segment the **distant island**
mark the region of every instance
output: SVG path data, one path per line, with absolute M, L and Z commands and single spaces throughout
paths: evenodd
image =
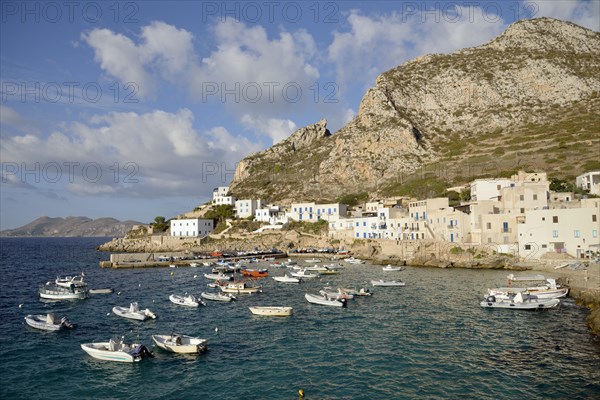
M 0 237 L 107 237 L 124 236 L 135 225 L 141 225 L 142 223 L 130 220 L 124 221 L 120 221 L 114 218 L 101 218 L 93 219 L 81 216 L 77 217 L 55 218 L 43 216 L 21 227 L 13 229 L 0 231 Z

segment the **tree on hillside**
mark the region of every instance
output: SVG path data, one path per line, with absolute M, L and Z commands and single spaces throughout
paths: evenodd
M 154 220 L 155 221 L 150 224 L 156 232 L 163 232 L 167 230 L 170 226 L 170 225 L 169 221 L 166 221 L 165 217 L 161 216 L 157 216 Z

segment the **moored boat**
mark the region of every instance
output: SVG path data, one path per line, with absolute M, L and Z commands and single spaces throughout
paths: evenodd
M 306 279 L 310 279 L 319 277 L 320 275 L 318 272 L 310 273 L 305 269 L 302 269 L 302 270 L 295 272 L 291 272 L 291 274 L 293 277 Z
M 401 267 L 394 267 L 390 265 L 386 265 L 388 266 L 382 267 L 382 270 L 385 272 L 387 272 L 401 271 L 404 269 Z
M 268 275 L 268 270 L 266 269 L 242 269 L 241 272 L 243 276 L 256 277 L 267 277 Z
M 310 258 L 312 259 L 308 259 L 304 260 L 306 264 L 307 263 L 320 263 L 321 261 L 321 259 L 315 258 Z
M 222 292 L 226 293 L 243 294 L 251 294 L 256 293 L 262 291 L 262 286 L 252 286 L 249 282 L 246 281 L 242 282 L 236 282 L 230 283 L 224 286 L 219 286 Z
M 46 315 L 28 315 L 24 318 L 27 324 L 28 325 L 34 328 L 47 331 L 58 331 L 66 329 L 70 329 L 75 326 L 69 321 L 67 317 L 63 317 L 58 321 L 54 313 L 49 313 Z
M 229 302 L 236 299 L 233 295 L 229 294 L 213 293 L 203 292 L 199 295 L 204 299 L 214 301 Z
M 85 299 L 88 297 L 88 293 L 87 288 L 83 287 L 78 288 L 73 286 L 68 288 L 54 284 L 48 282 L 47 284 L 39 289 L 39 296 L 44 299 L 59 300 Z
M 185 306 L 194 307 L 198 307 L 200 304 L 205 305 L 205 304 L 198 300 L 195 296 L 186 294 L 182 296 L 173 294 L 169 296 L 169 299 L 172 303 Z
M 319 293 L 323 296 L 328 299 L 334 299 L 339 300 L 344 299 L 349 300 L 354 298 L 354 295 L 345 292 L 340 289 L 336 290 L 338 291 L 325 290 L 321 290 Z
M 249 308 L 252 313 L 256 315 L 269 316 L 274 316 L 281 317 L 288 316 L 292 315 L 292 307 L 265 306 L 254 306 Z
M 130 303 L 130 307 L 123 307 L 117 306 L 113 307 L 112 311 L 118 316 L 125 318 L 143 321 L 149 318 L 156 319 L 157 317 L 153 312 L 148 309 L 140 310 L 137 302 Z
M 73 287 L 80 288 L 87 287 L 87 283 L 84 280 L 85 275 L 83 272 L 79 275 L 63 276 L 58 276 L 55 280 L 55 284 L 62 287 L 69 288 Z
M 138 362 L 145 358 L 153 357 L 152 353 L 144 346 L 140 344 L 127 344 L 123 342 L 123 339 L 110 339 L 109 342 L 97 342 L 81 344 L 81 348 L 92 357 L 102 360 L 122 362 Z
M 352 257 L 342 260 L 344 261 L 344 262 L 352 264 L 365 264 L 365 261 L 363 260 Z
M 278 282 L 285 283 L 300 283 L 301 279 L 296 277 L 288 276 L 287 274 L 284 276 L 273 277 L 274 280 Z
M 373 286 L 392 287 L 405 286 L 405 282 L 401 281 L 391 280 L 392 281 L 378 280 L 372 280 L 371 282 Z
M 557 307 L 560 303 L 560 300 L 556 298 L 550 299 L 539 299 L 534 296 L 530 296 L 519 292 L 510 299 L 506 300 L 499 299 L 494 296 L 490 295 L 480 303 L 481 307 L 488 308 L 503 308 L 510 309 L 535 310 L 553 308 Z
M 204 276 L 206 278 L 211 280 L 215 280 L 228 281 L 233 279 L 233 277 L 229 275 L 221 274 L 216 274 L 212 273 L 210 274 L 205 273 Z
M 344 307 L 346 306 L 347 302 L 345 299 L 337 300 L 338 299 L 333 299 L 329 300 L 324 297 L 319 295 L 315 295 L 306 293 L 305 295 L 305 299 L 309 302 L 315 304 L 323 305 L 327 306 Z
M 204 352 L 207 348 L 207 340 L 195 337 L 184 335 L 173 334 L 169 335 L 152 335 L 152 338 L 157 347 L 170 352 L 184 354 L 198 354 Z

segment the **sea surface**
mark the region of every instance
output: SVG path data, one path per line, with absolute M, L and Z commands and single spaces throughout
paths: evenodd
M 241 295 L 236 303 L 210 303 L 205 307 L 190 309 L 169 303 L 168 295 L 206 291 L 205 268 L 101 269 L 97 262 L 108 259 L 108 254 L 94 250 L 107 238 L 1 238 L 0 243 L 0 323 L 0 399 L 296 399 L 301 388 L 307 399 L 428 399 L 458 398 L 481 399 L 600 399 L 600 342 L 586 328 L 587 310 L 566 299 L 558 309 L 538 312 L 482 309 L 479 305 L 486 288 L 505 285 L 506 271 L 416 268 L 384 273 L 379 266 L 346 266 L 341 274 L 295 285 L 280 284 L 269 278 L 263 279 L 264 292 L 256 295 Z M 95 360 L 82 351 L 79 344 L 122 336 L 128 341 L 139 341 L 153 350 L 155 358 L 132 364 Z M 91 288 L 114 288 L 116 293 L 91 295 L 86 301 L 41 302 L 36 289 L 59 275 L 84 273 Z M 406 287 L 370 288 L 374 296 L 350 300 L 347 309 L 311 305 L 304 300 L 304 292 L 316 293 L 326 284 L 336 287 L 368 287 L 371 279 L 390 278 L 404 279 Z M 173 355 L 152 347 L 151 334 L 169 334 L 173 332 L 208 338 L 210 350 L 198 356 Z M 78 326 L 71 331 L 54 333 L 38 331 L 25 325 L 23 316 L 51 312 L 66 316 Z M 110 312 L 114 305 L 128 306 L 133 301 L 139 302 L 140 308 L 150 308 L 159 316 L 155 321 L 135 322 L 117 317 Z M 294 307 L 294 315 L 287 318 L 254 317 L 247 308 L 253 305 L 285 305 Z M 271 275 L 283 275 L 287 270 L 270 268 Z

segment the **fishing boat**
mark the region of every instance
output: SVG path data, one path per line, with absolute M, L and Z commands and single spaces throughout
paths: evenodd
M 39 289 L 39 296 L 44 299 L 59 300 L 84 299 L 88 298 L 88 293 L 87 288 L 83 287 L 78 288 L 73 286 L 73 287 L 68 288 L 54 284 L 49 282 L 44 286 Z
M 388 266 L 382 267 L 383 272 L 388 272 L 401 271 L 404 269 L 401 267 L 394 267 L 390 265 L 386 265 Z
M 55 280 L 55 284 L 62 287 L 69 288 L 73 287 L 80 288 L 87 287 L 87 283 L 84 280 L 85 275 L 83 272 L 79 275 L 63 276 L 58 276 Z
M 123 342 L 123 339 L 111 339 L 107 342 L 97 342 L 81 344 L 81 348 L 92 357 L 102 360 L 122 362 L 138 362 L 145 358 L 153 357 L 152 353 L 144 346 L 140 344 L 127 344 Z
M 203 298 L 207 300 L 215 301 L 228 302 L 235 300 L 237 300 L 233 295 L 229 294 L 213 293 L 203 292 L 199 295 Z
M 323 305 L 328 306 L 342 307 L 346 307 L 347 301 L 344 299 L 339 300 L 335 299 L 328 299 L 320 295 L 315 295 L 306 293 L 305 295 L 305 299 L 309 302 L 315 304 Z
M 291 272 L 291 274 L 293 277 L 305 279 L 309 279 L 316 278 L 320 276 L 320 274 L 316 272 L 314 273 L 309 273 L 306 269 L 302 269 L 302 270 L 295 272 Z
M 273 277 L 274 280 L 278 282 L 285 283 L 300 283 L 301 279 L 296 277 L 290 276 L 289 276 L 286 274 L 285 276 Z
M 246 281 L 241 282 L 235 282 L 219 287 L 223 293 L 245 294 L 251 294 L 263 291 L 262 290 L 262 286 L 254 286 Z
M 371 282 L 373 286 L 393 287 L 404 286 L 405 286 L 405 282 L 401 281 L 391 280 L 392 281 L 378 280 L 372 280 Z
M 131 303 L 129 308 L 117 306 L 113 307 L 112 311 L 118 316 L 125 318 L 143 321 L 149 318 L 156 319 L 157 317 L 153 312 L 148 309 L 140 310 L 137 302 Z
M 173 334 L 169 335 L 152 335 L 152 339 L 156 345 L 158 347 L 166 351 L 182 354 L 198 354 L 207 350 L 207 340 L 195 337 L 184 335 Z
M 206 305 L 204 303 L 198 300 L 195 296 L 186 294 L 183 296 L 173 294 L 169 296 L 169 299 L 172 303 L 185 306 L 193 307 L 197 307 L 202 304 L 202 305 Z
M 28 315 L 24 318 L 27 324 L 28 325 L 34 328 L 47 331 L 58 331 L 66 329 L 70 329 L 75 326 L 69 321 L 67 317 L 63 317 L 58 321 L 54 313 L 49 313 L 46 315 Z
M 546 280 L 548 284 L 539 286 L 517 287 L 508 287 L 488 289 L 488 295 L 494 296 L 498 299 L 505 300 L 509 299 L 513 296 L 520 292 L 526 294 L 533 296 L 539 299 L 543 299 L 562 298 L 567 296 L 569 289 L 561 287 L 557 285 L 555 279 L 548 278 Z
M 266 269 L 242 269 L 241 272 L 243 276 L 254 277 L 267 277 L 268 275 L 268 270 Z
M 283 317 L 292 315 L 292 307 L 265 306 L 254 306 L 249 308 L 252 314 L 266 316 L 270 316 Z
M 510 309 L 533 310 L 554 308 L 560 304 L 560 300 L 556 298 L 552 299 L 539 299 L 534 296 L 530 296 L 519 292 L 508 300 L 502 300 L 490 295 L 480 303 L 481 307 L 488 308 L 505 308 Z

